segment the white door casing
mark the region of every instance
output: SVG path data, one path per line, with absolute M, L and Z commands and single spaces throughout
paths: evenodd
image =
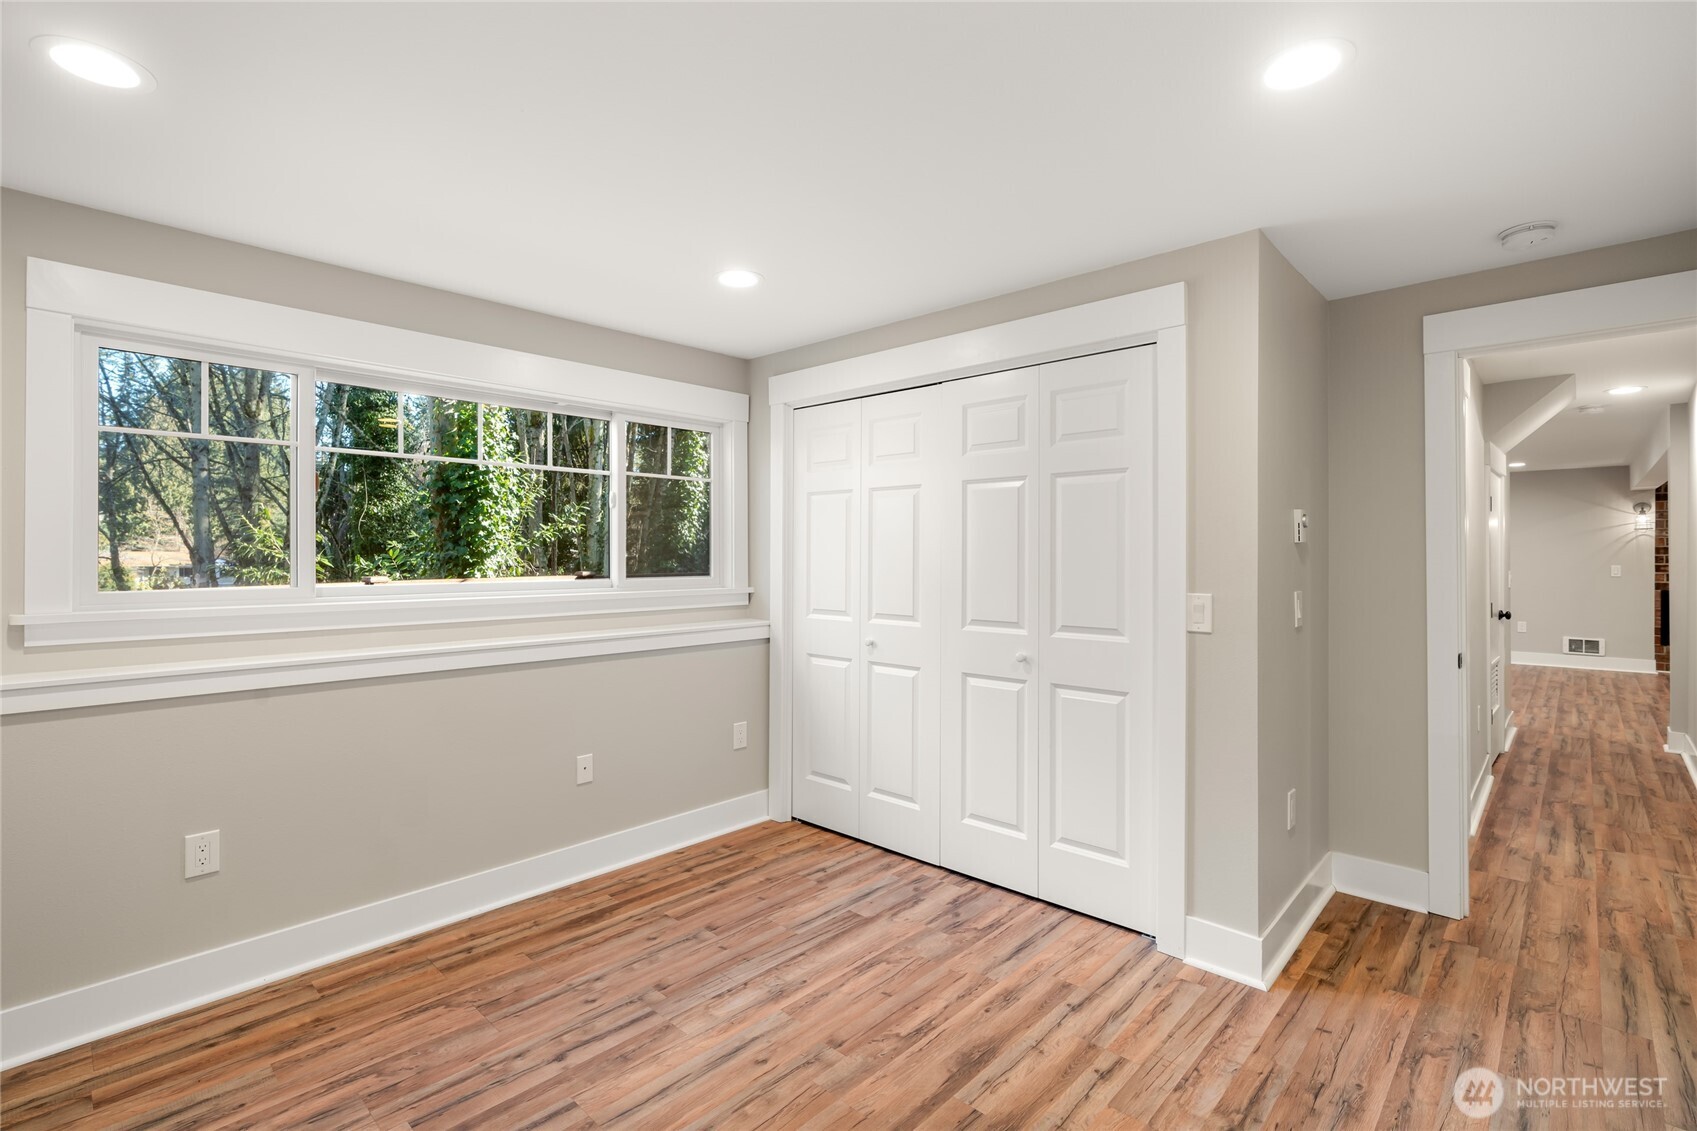
M 1043 898 L 1152 933 L 1154 873 L 1153 803 L 1155 556 L 1155 350 L 1139 347 L 1045 364 L 1040 371 L 1041 520 L 1039 526 L 1040 647 L 1036 677 L 1039 718 L 1039 893 Z
M 1038 477 L 1039 369 L 1031 367 L 943 384 L 945 447 L 943 608 L 942 857 L 944 865 L 1030 895 L 1038 895 L 1038 713 L 1032 676 L 1038 653 Z
M 851 836 L 859 836 L 861 656 L 864 648 L 860 633 L 860 401 L 849 401 L 796 412 L 794 421 L 793 518 L 797 550 L 793 626 L 793 809 L 795 816 Z
M 870 398 L 860 401 L 861 618 L 860 685 L 861 691 L 859 836 L 867 841 L 931 863 L 939 863 L 940 559 L 943 477 L 940 472 L 940 389 L 933 385 Z
M 1511 673 L 1510 634 L 1512 630 L 1512 609 L 1508 589 L 1508 565 L 1509 479 L 1506 454 L 1494 444 L 1488 444 L 1487 490 L 1488 494 L 1487 566 L 1490 597 L 1488 610 L 1489 620 L 1487 628 L 1490 689 L 1487 707 L 1489 718 L 1489 754 L 1493 756 L 1504 752 L 1510 715 L 1509 700 Z

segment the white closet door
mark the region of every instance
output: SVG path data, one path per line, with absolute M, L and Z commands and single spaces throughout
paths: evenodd
M 861 684 L 860 838 L 933 864 L 939 861 L 940 582 L 939 557 L 942 514 L 939 388 L 925 387 L 861 400 L 862 659 Z
M 1148 933 L 1153 928 L 1152 677 L 1154 554 L 1154 348 L 1139 347 L 1041 366 L 1041 653 L 1036 674 L 1039 704 L 1039 896 Z
M 795 578 L 792 761 L 793 815 L 854 837 L 860 835 L 860 682 L 863 646 L 860 636 L 860 401 L 801 409 L 794 414 L 794 559 Z
M 941 387 L 944 406 L 946 489 L 943 521 L 942 822 L 942 861 L 945 866 L 1027 894 L 1038 894 L 1038 712 L 1032 676 L 1038 660 L 1038 368 L 1030 368 L 947 383 Z

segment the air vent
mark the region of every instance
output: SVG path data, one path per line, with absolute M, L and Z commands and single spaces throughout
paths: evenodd
M 1498 658 L 1491 661 L 1489 674 L 1491 714 L 1494 720 L 1500 709 L 1502 698 L 1502 660 Z
M 1604 640 L 1599 638 L 1590 638 L 1563 636 L 1564 652 L 1571 655 L 1600 656 L 1605 655 Z

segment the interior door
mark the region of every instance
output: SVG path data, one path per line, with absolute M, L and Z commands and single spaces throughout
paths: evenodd
M 792 747 L 792 810 L 795 816 L 852 836 L 860 835 L 860 688 L 862 641 L 860 635 L 860 401 L 851 401 L 799 410 L 794 414 L 794 578 L 795 582 Z
M 1038 369 L 1034 367 L 943 384 L 945 493 L 942 529 L 946 550 L 942 575 L 942 862 L 949 867 L 1028 894 L 1038 894 L 1038 714 L 1032 676 L 1038 660 Z
M 1036 675 L 1039 718 L 1039 896 L 1142 931 L 1152 932 L 1153 844 L 1152 813 L 1154 548 L 1154 349 L 1139 347 L 1043 365 L 1040 370 L 1041 513 L 1039 557 L 1041 650 Z
M 1509 480 L 1506 455 L 1495 444 L 1489 445 L 1487 545 L 1487 560 L 1489 600 L 1487 638 L 1487 664 L 1490 755 L 1504 752 L 1511 713 L 1509 706 L 1509 683 L 1511 672 L 1511 647 L 1512 607 L 1509 597 L 1509 575 L 1507 555 L 1507 526 L 1509 519 Z
M 867 398 L 859 403 L 862 450 L 860 481 L 862 613 L 859 836 L 867 841 L 931 863 L 939 863 L 940 585 L 940 545 L 943 487 L 940 476 L 940 391 L 932 386 Z

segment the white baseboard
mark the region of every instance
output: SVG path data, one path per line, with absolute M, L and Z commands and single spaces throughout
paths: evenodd
M 1694 785 L 1697 785 L 1697 744 L 1690 734 L 1669 730 L 1666 751 L 1681 758 L 1692 778 Z
M 1494 782 L 1494 776 L 1488 767 L 1475 785 L 1470 807 L 1469 837 L 1477 835 Z
M 1184 960 L 1189 964 L 1264 991 L 1274 983 L 1334 893 L 1331 880 L 1331 858 L 1328 853 L 1295 892 L 1265 932 L 1258 936 L 1195 917 L 1187 917 Z
M 767 820 L 767 792 L 762 790 L 620 832 L 320 918 L 0 1011 L 0 1067 L 8 1068 L 421 933 L 639 861 Z
M 1331 855 L 1333 884 L 1338 892 L 1423 913 L 1428 910 L 1429 880 L 1427 872 L 1369 859 L 1336 852 Z
M 1513 652 L 1510 663 L 1517 665 L 1541 666 L 1647 674 L 1657 674 L 1655 659 L 1637 659 L 1633 658 L 1573 656 L 1561 653 Z

